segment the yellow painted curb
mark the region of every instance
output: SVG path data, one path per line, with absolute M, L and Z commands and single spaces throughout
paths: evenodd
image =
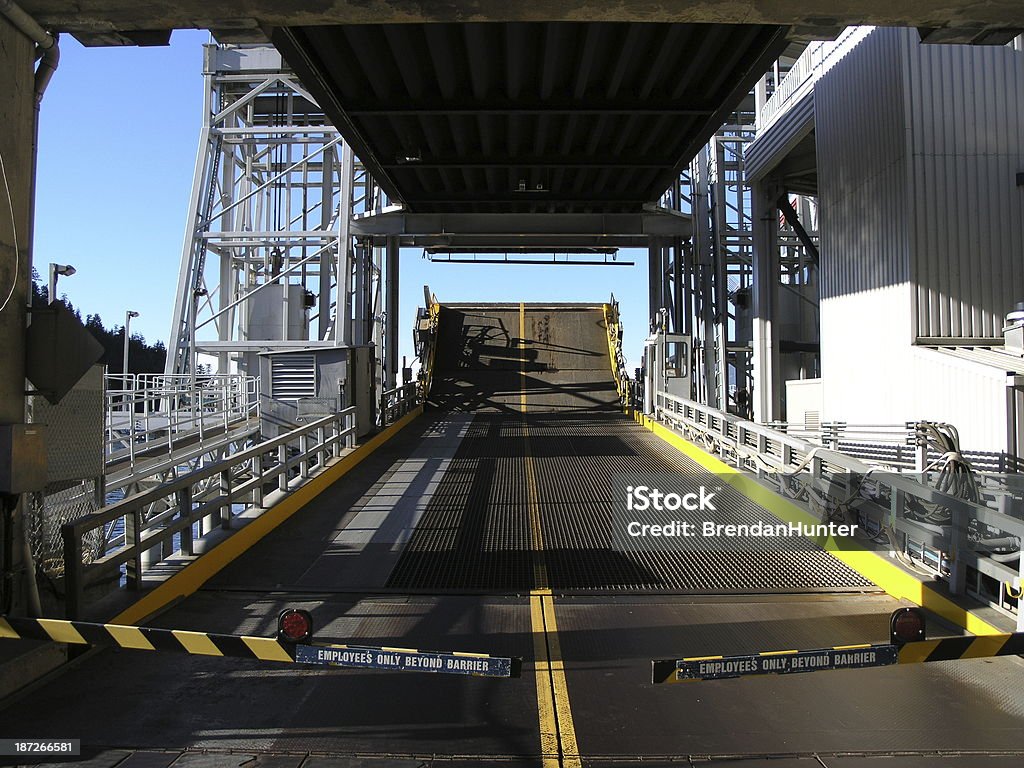
M 854 541 L 844 540 L 842 547 L 831 537 L 821 546 L 834 557 L 877 585 L 895 598 L 908 600 L 977 635 L 991 635 L 1002 634 L 1001 630 L 936 591 L 886 558 Z M 635 420 L 706 469 L 714 473 L 756 503 L 762 506 L 784 522 L 814 525 L 820 523 L 813 515 L 739 470 L 727 464 L 688 441 L 669 428 L 643 414 L 634 413 Z
M 192 594 L 207 581 L 360 463 L 423 412 L 422 404 L 411 411 L 399 420 L 359 446 L 305 484 L 296 489 L 271 508 L 156 587 L 111 620 L 112 624 L 135 625 L 175 601 Z

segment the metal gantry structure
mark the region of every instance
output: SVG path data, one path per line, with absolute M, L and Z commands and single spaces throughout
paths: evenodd
M 315 101 L 271 47 L 208 45 L 205 51 L 205 105 L 171 329 L 166 370 L 167 374 L 238 373 L 258 374 L 258 353 L 373 345 L 379 353 L 386 344 L 387 314 L 383 305 L 384 248 L 365 247 L 352 241 L 349 229 L 353 216 L 382 210 L 389 202 Z M 393 384 L 394 364 L 378 378 Z M 397 282 L 397 265 L 391 267 Z
M 751 187 L 745 173 L 745 149 L 755 138 L 752 112 L 736 112 L 694 159 L 689 168 L 661 199 L 661 205 L 691 216 L 693 232 L 689 239 L 653 242 L 649 251 L 649 277 L 652 330 L 662 316 L 668 324 L 663 331 L 686 338 L 689 347 L 690 393 L 680 393 L 704 404 L 746 417 L 751 417 L 754 386 L 753 321 L 753 259 L 755 224 Z M 782 195 L 765 218 L 771 217 L 769 240 L 781 302 L 780 313 L 794 335 L 814 336 L 817 323 L 816 252 L 816 199 L 806 195 Z M 802 342 L 807 357 L 802 363 L 803 378 L 815 375 L 817 364 L 813 338 Z

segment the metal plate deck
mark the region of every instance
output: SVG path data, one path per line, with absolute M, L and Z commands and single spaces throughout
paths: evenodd
M 791 551 L 777 549 L 769 540 L 748 540 L 738 549 L 693 548 L 687 551 L 618 552 L 612 546 L 612 513 L 626 503 L 616 475 L 672 473 L 693 487 L 718 485 L 714 476 L 621 414 L 528 414 L 477 414 L 386 584 L 393 589 L 470 589 L 497 592 L 522 592 L 541 587 L 562 591 L 598 590 L 733 593 L 795 592 L 838 589 L 872 589 L 872 584 L 830 555 L 811 545 Z M 732 522 L 752 521 L 768 513 L 727 485 L 719 492 L 725 519 Z M 539 557 L 547 574 L 547 584 L 539 584 L 534 565 Z M 535 505 L 541 533 L 531 531 L 531 504 Z

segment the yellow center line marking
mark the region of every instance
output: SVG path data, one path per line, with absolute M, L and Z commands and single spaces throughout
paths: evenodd
M 527 513 L 530 530 L 530 546 L 532 554 L 534 582 L 535 589 L 545 589 L 549 586 L 544 553 L 544 541 L 540 510 L 539 495 L 537 491 L 535 466 L 531 450 L 529 427 L 524 418 L 522 423 L 524 446 L 524 463 Z M 525 303 L 520 301 L 519 326 L 519 344 L 521 355 L 521 409 L 523 414 L 527 413 L 526 373 Z
M 535 589 L 545 589 L 549 586 L 545 558 L 543 531 L 541 523 L 540 507 L 536 484 L 536 477 L 533 459 L 530 448 L 530 441 L 528 427 L 524 421 L 523 425 L 524 435 L 524 466 L 526 477 L 527 509 L 530 531 L 530 542 L 533 564 L 534 585 Z
M 540 597 L 542 602 L 548 649 L 551 681 L 554 698 L 563 768 L 582 768 L 570 705 L 567 682 L 561 653 L 554 607 L 554 599 L 550 596 Z
M 530 598 L 531 622 L 534 644 L 536 694 L 537 698 L 542 764 L 544 768 L 560 768 L 558 725 L 556 719 L 547 642 L 544 624 L 543 597 L 532 593 Z
M 542 761 L 543 768 L 582 768 L 572 716 L 564 667 L 561 655 L 553 598 L 547 588 L 531 591 L 530 604 L 535 656 L 535 669 Z
M 526 350 L 525 327 L 525 303 L 520 301 L 519 314 L 519 339 L 520 361 L 521 387 L 520 400 L 521 412 L 526 413 L 527 409 L 526 378 Z

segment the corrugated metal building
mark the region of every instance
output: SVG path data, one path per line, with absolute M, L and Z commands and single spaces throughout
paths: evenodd
M 946 345 L 983 346 L 1001 339 L 1004 315 L 1024 296 L 1024 190 L 1015 179 L 1024 169 L 1024 54 L 1014 48 L 919 44 L 915 30 L 875 29 L 816 81 L 813 98 L 821 236 L 821 356 L 824 419 L 871 423 L 924 419 L 948 421 L 961 429 L 965 448 L 1018 455 L 1013 384 L 1012 364 L 948 356 L 930 347 Z

